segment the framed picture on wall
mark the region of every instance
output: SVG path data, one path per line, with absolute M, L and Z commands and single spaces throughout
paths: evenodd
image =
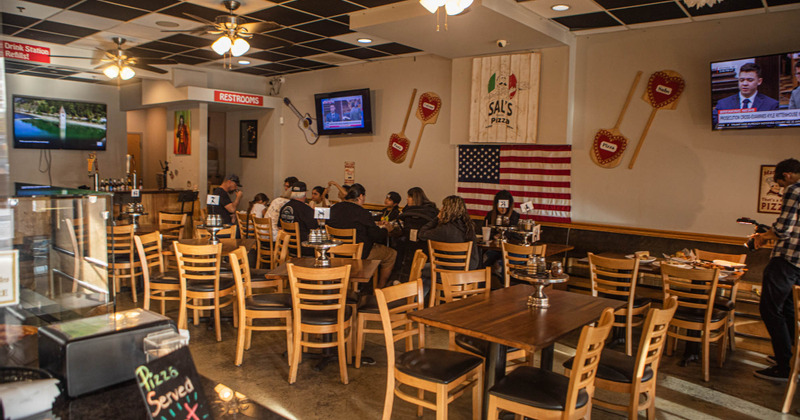
M 773 180 L 775 172 L 775 165 L 761 165 L 760 174 L 759 193 L 758 206 L 757 211 L 760 213 L 769 213 L 780 214 L 782 205 L 781 187 Z
M 191 123 L 190 119 L 191 115 L 190 111 L 186 110 L 184 111 L 175 111 L 174 116 L 175 120 L 174 127 L 174 143 L 173 152 L 177 155 L 191 155 L 191 141 L 190 136 L 191 128 Z
M 257 124 L 257 120 L 242 120 L 240 123 L 240 149 L 239 156 L 244 157 L 257 158 L 257 143 L 258 137 Z

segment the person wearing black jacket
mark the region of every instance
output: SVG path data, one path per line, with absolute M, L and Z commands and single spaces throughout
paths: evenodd
M 395 266 L 398 281 L 407 282 L 415 251 L 421 249 L 428 254 L 427 242 L 418 240 L 417 233 L 420 228 L 437 217 L 438 210 L 434 202 L 430 201 L 421 187 L 413 187 L 407 191 L 407 204 L 399 216 L 397 222 L 399 229 L 392 229 L 389 234 L 395 239 L 394 246 L 398 253 L 398 257 Z
M 400 194 L 394 191 L 390 191 L 387 195 L 384 201 L 385 208 L 383 209 L 379 220 L 385 222 L 389 221 L 393 221 L 399 218 L 401 212 L 399 206 L 401 199 Z
M 452 195 L 445 198 L 442 203 L 443 206 L 436 219 L 428 223 L 419 230 L 418 235 L 419 240 L 424 241 L 430 240 L 440 242 L 455 243 L 472 242 L 472 249 L 469 266 L 470 270 L 478 269 L 480 260 L 478 251 L 474 224 L 467 211 L 466 206 L 463 200 L 460 196 Z
M 360 184 L 353 184 L 342 202 L 336 204 L 331 207 L 330 218 L 327 223 L 332 227 L 342 229 L 356 229 L 356 241 L 363 244 L 362 259 L 381 260 L 378 287 L 383 287 L 389 279 L 397 255 L 396 251 L 378 242 L 385 241 L 387 236 L 387 231 L 377 226 L 368 211 L 362 207 L 365 201 L 365 188 Z
M 317 220 L 314 217 L 313 209 L 305 203 L 307 188 L 304 182 L 298 181 L 291 186 L 291 198 L 280 210 L 280 221 L 290 223 L 298 222 L 300 241 L 307 241 L 309 236 L 310 230 L 318 228 Z M 303 255 L 313 255 L 313 249 L 309 248 L 302 248 Z
M 502 190 L 497 192 L 494 198 L 493 207 L 491 211 L 484 217 L 484 226 L 516 226 L 519 222 L 520 214 L 513 210 L 514 203 L 514 199 L 510 192 L 506 190 Z M 494 250 L 488 250 L 485 255 L 485 266 L 489 267 L 493 267 L 497 262 L 502 260 L 502 252 Z M 489 241 L 485 237 L 484 241 Z

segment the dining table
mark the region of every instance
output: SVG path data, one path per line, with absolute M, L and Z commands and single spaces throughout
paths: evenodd
M 549 257 L 567 252 L 574 249 L 574 246 L 565 244 L 547 243 L 535 243 L 532 245 L 546 245 L 545 252 L 545 257 Z M 497 240 L 493 240 L 488 242 L 477 241 L 479 248 L 486 250 L 502 251 L 501 241 Z
M 557 290 L 548 291 L 550 307 L 546 308 L 533 308 L 528 306 L 528 298 L 536 291 L 533 285 L 521 284 L 491 292 L 488 296 L 475 296 L 409 313 L 408 317 L 413 321 L 485 340 L 490 343 L 485 376 L 482 419 L 487 417 L 489 389 L 505 375 L 507 348 L 512 347 L 532 352 L 541 351 L 540 367 L 552 371 L 555 342 L 571 332 L 598 320 L 604 309 L 610 307 L 616 310 L 625 305 L 623 301 Z
M 222 244 L 222 252 L 223 256 L 227 256 L 228 253 L 232 252 L 242 246 L 249 250 L 255 247 L 257 241 L 253 238 L 219 238 L 219 243 Z M 210 237 L 205 238 L 185 238 L 178 241 L 180 244 L 193 245 L 210 245 Z
M 360 283 L 365 283 L 371 281 L 377 274 L 380 264 L 380 260 L 341 258 L 330 258 L 330 267 L 340 267 L 346 265 L 351 266 L 350 278 L 350 282 L 356 286 Z M 315 266 L 316 258 L 312 257 L 289 257 L 286 262 L 294 264 L 298 266 L 312 268 L 321 268 Z M 266 275 L 271 276 L 288 277 L 287 264 L 281 264 L 281 265 L 267 272 Z

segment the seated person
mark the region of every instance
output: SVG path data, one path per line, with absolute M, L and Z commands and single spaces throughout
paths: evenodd
M 243 194 L 239 189 L 242 186 L 237 175 L 232 174 L 218 187 L 213 190 L 212 195 L 219 195 L 219 204 L 211 206 L 208 208 L 210 214 L 219 214 L 222 224 L 233 224 L 233 219 Z M 229 193 L 235 193 L 235 199 L 231 201 Z
M 248 215 L 253 215 L 258 218 L 263 218 L 267 210 L 267 205 L 269 204 L 269 200 L 265 193 L 257 193 L 254 198 L 249 204 Z
M 510 192 L 506 190 L 501 190 L 495 194 L 492 210 L 484 217 L 484 226 L 515 226 L 519 223 L 520 214 L 513 210 L 514 199 Z M 502 259 L 502 251 L 490 250 L 485 253 L 485 266 L 490 267 Z
M 328 189 L 321 186 L 315 186 L 312 191 L 311 199 L 308 204 L 313 208 L 320 207 L 330 207 L 331 205 L 328 199 Z
M 362 259 L 381 260 L 378 287 L 380 288 L 386 285 L 395 263 L 396 251 L 378 242 L 386 240 L 387 234 L 386 230 L 379 228 L 372 219 L 370 212 L 362 207 L 365 201 L 365 188 L 359 184 L 353 184 L 342 202 L 336 204 L 331 207 L 330 218 L 326 223 L 332 227 L 342 229 L 356 229 L 356 243 L 363 243 Z
M 314 217 L 313 209 L 305 203 L 307 188 L 304 182 L 298 181 L 291 187 L 291 199 L 280 209 L 280 218 L 281 222 L 292 223 L 297 222 L 299 227 L 299 240 L 302 242 L 308 240 L 310 230 L 318 228 L 317 220 Z M 309 248 L 302 248 L 303 255 L 313 255 L 313 249 Z
M 280 211 L 284 204 L 288 202 L 292 194 L 291 188 L 286 188 L 280 196 L 272 200 L 265 213 L 264 217 L 270 218 L 272 229 L 272 233 L 273 241 L 276 237 L 279 229 Z
M 418 237 L 422 241 L 430 240 L 439 242 L 456 243 L 472 242 L 472 250 L 469 265 L 469 270 L 473 270 L 478 269 L 480 260 L 477 245 L 475 230 L 475 226 L 467 211 L 466 206 L 462 198 L 456 195 L 452 195 L 445 198 L 442 203 L 442 207 L 436 219 L 428 223 L 419 230 Z
M 399 218 L 400 212 L 399 204 L 401 200 L 399 193 L 392 191 L 386 195 L 384 202 L 385 207 L 382 211 L 382 213 L 378 220 L 385 222 L 390 222 L 395 220 Z
M 417 235 L 419 229 L 429 222 L 436 219 L 438 212 L 436 205 L 426 195 L 423 189 L 419 187 L 413 187 L 407 191 L 407 205 L 397 219 L 399 229 L 391 229 L 390 234 L 394 239 L 394 246 L 398 253 L 398 257 L 395 266 L 395 271 L 397 275 L 397 279 L 404 282 L 408 280 L 414 253 L 418 249 L 422 249 L 427 255 L 428 251 L 427 242 L 418 240 Z

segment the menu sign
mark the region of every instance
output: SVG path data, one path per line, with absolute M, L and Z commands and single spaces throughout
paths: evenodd
M 201 384 L 188 347 L 183 347 L 165 356 L 140 366 L 136 370 L 136 379 L 150 419 L 155 420 L 197 420 L 212 419 L 211 408 L 202 389 Z
M 3 53 L 3 57 L 11 59 L 46 63 L 50 63 L 50 50 L 49 48 L 30 45 L 8 41 L 2 41 Z
M 757 212 L 762 213 L 769 213 L 780 214 L 782 205 L 782 200 L 781 187 L 773 180 L 775 172 L 775 165 L 762 165 L 760 173 L 759 195 Z

